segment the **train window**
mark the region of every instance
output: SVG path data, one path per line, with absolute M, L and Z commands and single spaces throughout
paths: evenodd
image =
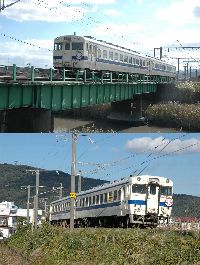
M 121 200 L 121 190 L 119 190 L 118 193 L 118 200 Z
M 85 199 L 84 197 L 82 200 L 82 205 L 84 208 Z
M 103 202 L 103 194 L 100 194 L 100 204 L 104 203 Z
M 105 50 L 103 50 L 103 59 L 107 59 L 107 51 Z
M 132 64 L 132 57 L 129 57 L 129 63 Z
M 99 204 L 99 195 L 96 195 L 96 204 Z
M 145 60 L 143 60 L 143 66 L 145 66 Z
M 135 58 L 133 58 L 133 65 L 135 65 Z
M 62 50 L 62 43 L 55 43 L 54 46 L 54 50 Z
M 90 196 L 89 199 L 89 207 L 91 204 L 92 198 Z
M 104 193 L 104 201 L 106 204 L 107 200 L 107 193 Z
M 124 57 L 124 62 L 127 63 L 128 63 L 128 56 L 126 54 Z
M 95 44 L 93 47 L 93 53 L 96 57 L 97 55 L 97 46 Z
M 163 187 L 165 186 L 161 187 L 161 195 L 170 196 L 172 195 L 172 187 Z
M 117 61 L 118 61 L 118 53 L 114 53 L 114 60 Z
M 150 187 L 150 194 L 155 195 L 156 193 L 156 189 L 157 185 L 153 184 L 151 184 Z
M 142 184 L 138 185 L 140 184 L 135 184 L 133 185 L 132 186 L 132 193 L 136 193 L 145 194 L 146 192 L 146 185 L 140 185 Z
M 89 52 L 92 53 L 92 45 L 90 43 L 89 48 Z
M 113 52 L 110 51 L 109 54 L 109 59 L 112 60 L 113 60 Z
M 120 61 L 123 62 L 123 56 L 124 55 L 120 54 Z
M 101 58 L 101 51 L 102 50 L 98 49 L 98 58 Z
M 70 50 L 70 43 L 65 43 L 65 50 Z
M 87 196 L 85 206 L 88 206 L 88 198 Z
M 72 50 L 83 50 L 83 43 L 81 42 L 72 42 Z
M 92 204 L 95 205 L 95 196 L 93 196 L 93 200 Z
M 136 65 L 139 65 L 139 59 L 136 59 Z
M 86 43 L 86 48 L 87 52 L 89 49 L 89 45 L 90 44 Z
M 80 208 L 82 205 L 82 199 L 80 199 Z
M 116 201 L 117 199 L 117 190 L 115 190 L 114 193 L 113 200 Z
M 140 66 L 142 66 L 142 60 L 140 58 Z
M 109 195 L 108 199 L 109 201 L 113 201 L 113 195 L 112 190 L 110 193 L 109 191 Z

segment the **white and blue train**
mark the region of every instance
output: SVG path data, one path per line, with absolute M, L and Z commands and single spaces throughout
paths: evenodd
M 116 227 L 130 227 L 139 226 L 146 227 L 148 226 L 155 227 L 160 223 L 169 223 L 173 202 L 173 182 L 169 179 L 157 176 L 144 175 L 142 176 L 129 176 L 128 178 L 106 184 L 78 193 L 75 203 L 75 214 L 74 221 L 76 227 L 93 226 Z M 68 225 L 70 221 L 70 197 L 66 197 L 50 203 L 50 222 L 53 224 L 57 224 Z
M 154 76 L 161 76 L 175 78 L 176 76 L 176 67 L 170 64 L 158 59 L 142 55 L 135 51 L 110 43 L 101 40 L 97 40 L 89 36 L 84 37 L 80 36 L 72 35 L 68 35 L 64 36 L 61 36 L 54 39 L 53 65 L 55 69 L 61 69 L 63 68 L 68 69 L 83 70 L 96 71 L 100 72 L 105 71 L 133 74 L 149 75 Z

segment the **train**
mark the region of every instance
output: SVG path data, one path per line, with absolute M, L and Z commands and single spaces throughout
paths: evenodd
M 101 72 L 106 72 L 106 71 L 118 73 L 137 74 L 151 76 L 160 76 L 174 78 L 176 77 L 176 67 L 173 65 L 158 59 L 148 56 L 143 55 L 133 50 L 117 45 L 101 40 L 97 40 L 90 36 L 64 35 L 66 36 L 61 36 L 54 39 L 53 63 L 54 69 L 83 70 Z
M 131 176 L 118 180 L 77 193 L 74 207 L 74 221 L 75 227 L 125 227 L 156 227 L 160 224 L 169 224 L 173 203 L 173 181 L 164 177 L 147 175 L 135 176 Z M 69 226 L 70 222 L 70 197 L 68 196 L 52 202 L 50 204 L 50 211 L 49 220 L 51 224 L 58 224 L 66 226 Z

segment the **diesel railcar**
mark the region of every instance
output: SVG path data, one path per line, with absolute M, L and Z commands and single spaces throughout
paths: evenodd
M 61 69 L 63 68 L 68 69 L 81 70 L 86 69 L 89 71 L 106 71 L 122 73 L 135 74 L 147 75 L 160 76 L 175 78 L 176 74 L 176 70 L 175 66 L 158 59 L 142 55 L 133 50 L 129 49 L 100 40 L 97 40 L 92 37 L 88 36 L 83 37 L 74 35 L 64 35 L 66 36 L 61 36 L 54 39 L 53 65 L 55 69 Z
M 118 227 L 128 227 L 141 226 L 146 227 L 148 226 L 155 227 L 160 223 L 169 223 L 173 202 L 172 193 L 173 195 L 173 182 L 169 179 L 157 176 L 144 175 L 142 176 L 130 176 L 126 178 L 106 184 L 78 193 L 75 204 L 75 217 L 74 221 L 76 227 L 91 226 Z M 63 224 L 68 225 L 70 221 L 70 197 L 66 197 L 50 203 L 50 222 L 53 224 Z

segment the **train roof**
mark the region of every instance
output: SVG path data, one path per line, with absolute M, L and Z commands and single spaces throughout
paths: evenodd
M 108 47 L 120 50 L 120 51 L 125 52 L 125 51 L 135 55 L 138 56 L 139 56 L 145 59 L 151 59 L 157 62 L 163 63 L 167 65 L 173 66 L 175 66 L 165 61 L 161 60 L 157 58 L 146 55 L 144 55 L 136 51 L 119 45 L 113 44 L 113 43 L 102 40 L 98 40 L 95 38 L 91 36 L 86 36 L 68 35 L 62 35 L 64 36 L 60 36 L 54 39 L 54 41 L 58 40 L 59 38 L 66 37 L 73 37 L 82 38 L 88 41 L 92 42 L 96 44 L 103 45 L 106 47 Z
M 145 182 L 149 181 L 156 182 L 157 178 L 159 180 L 159 184 L 162 185 L 167 184 L 167 186 L 173 185 L 173 182 L 169 179 L 164 177 L 147 175 L 135 176 L 130 175 L 129 177 L 123 178 L 119 180 L 115 180 L 109 183 L 106 183 L 92 188 L 78 193 L 77 196 L 80 196 L 89 193 L 95 192 L 112 187 L 113 187 L 125 184 L 130 182 L 130 180 L 132 180 L 136 179 L 137 181 L 141 180 L 141 184 L 146 184 Z M 51 202 L 52 203 L 56 203 L 63 200 L 63 199 L 67 199 L 70 197 L 68 196 L 61 199 Z

